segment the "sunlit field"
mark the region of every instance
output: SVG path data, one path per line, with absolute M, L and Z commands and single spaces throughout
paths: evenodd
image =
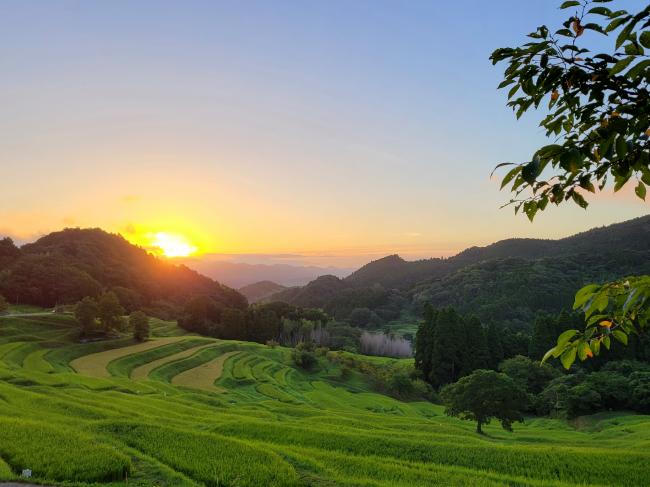
M 35 481 L 73 485 L 97 485 L 242 486 L 344 485 L 349 486 L 512 485 L 551 486 L 572 485 L 647 486 L 650 461 L 650 417 L 615 413 L 578 419 L 574 424 L 548 419 L 531 419 L 508 434 L 496 424 L 486 427 L 487 436 L 474 434 L 474 424 L 444 416 L 442 407 L 426 402 L 402 402 L 374 392 L 366 378 L 354 370 L 343 373 L 339 364 L 320 356 L 318 369 L 311 373 L 294 368 L 287 348 L 185 335 L 173 323 L 152 320 L 153 339 L 140 345 L 127 338 L 84 344 L 75 343 L 77 331 L 75 321 L 67 315 L 44 314 L 0 317 L 0 479 L 17 479 L 22 469 L 31 468 Z

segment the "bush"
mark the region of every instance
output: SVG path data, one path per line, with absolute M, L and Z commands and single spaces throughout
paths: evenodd
M 642 413 L 650 413 L 650 372 L 634 372 L 630 377 L 630 387 L 631 391 L 630 404 L 631 408 Z
M 518 355 L 514 357 L 507 359 L 500 363 L 499 370 L 510 377 L 521 387 L 527 392 L 533 394 L 539 394 L 548 384 L 553 379 L 561 375 L 559 371 L 547 364 L 542 364 L 524 356 Z
M 133 335 L 136 340 L 142 342 L 148 339 L 150 335 L 150 327 L 149 320 L 147 316 L 144 312 L 140 311 L 135 311 L 130 314 L 129 319 L 129 323 L 133 331 Z
M 316 347 L 314 353 L 315 351 L 316 356 L 325 356 L 328 354 L 329 350 L 329 348 L 327 347 Z
M 631 392 L 629 378 L 618 373 L 605 371 L 600 371 L 588 374 L 585 384 L 600 395 L 601 399 L 601 408 L 609 410 L 618 410 L 627 408 L 630 404 Z
M 301 368 L 306 370 L 310 370 L 314 368 L 318 362 L 318 360 L 315 353 L 304 347 L 300 347 L 301 344 L 298 345 L 291 354 L 292 359 L 294 364 Z

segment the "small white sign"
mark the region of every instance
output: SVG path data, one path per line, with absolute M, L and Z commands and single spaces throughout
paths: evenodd
M 22 472 L 21 476 L 27 478 L 33 477 L 32 476 L 32 470 L 30 469 L 23 469 Z

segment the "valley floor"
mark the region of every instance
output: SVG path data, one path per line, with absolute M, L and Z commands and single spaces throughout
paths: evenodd
M 84 344 L 74 343 L 77 331 L 71 316 L 38 314 L 0 318 L 0 480 L 15 481 L 23 468 L 32 469 L 35 481 L 72 485 L 211 486 L 394 486 L 467 485 L 556 486 L 567 485 L 648 486 L 650 458 L 650 416 L 608 413 L 583 420 L 580 431 L 558 420 L 532 418 L 509 434 L 496 425 L 486 427 L 487 437 L 474 434 L 474 424 L 444 416 L 442 407 L 425 402 L 402 402 L 374 392 L 364 376 L 321 358 L 318 371 L 309 373 L 293 367 L 288 349 L 243 342 L 223 341 L 185 334 L 172 323 L 154 321 L 154 339 L 138 345 L 128 338 Z

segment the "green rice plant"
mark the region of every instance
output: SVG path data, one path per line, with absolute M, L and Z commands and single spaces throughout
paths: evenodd
M 269 398 L 288 403 L 292 403 L 297 402 L 295 398 L 276 387 L 271 384 L 266 383 L 262 383 L 256 386 L 256 390 L 261 394 Z
M 5 354 L 3 358 L 4 363 L 8 366 L 13 367 L 22 367 L 24 361 L 28 355 L 37 350 L 41 349 L 40 343 L 36 341 L 32 342 L 28 342 L 24 343 L 18 347 L 14 348 Z
M 293 468 L 278 455 L 252 446 L 246 443 L 213 434 L 193 432 L 151 425 L 118 422 L 104 424 L 99 427 L 100 431 L 112 434 L 129 445 L 142 451 L 156 458 L 209 487 L 234 486 L 246 487 L 271 486 L 279 487 L 299 485 L 298 477 Z
M 108 350 L 127 346 L 133 343 L 132 338 L 128 337 L 113 340 L 89 343 L 76 343 L 53 350 L 44 356 L 45 359 L 52 365 L 56 372 L 75 372 L 69 365 L 73 360 L 83 356 Z
M 489 472 L 442 465 L 417 463 L 374 457 L 363 457 L 347 455 L 315 449 L 283 448 L 281 453 L 295 464 L 300 465 L 303 476 L 307 478 L 323 478 L 332 479 L 341 485 L 370 485 L 386 487 L 426 487 L 434 485 L 469 487 L 525 486 L 568 487 L 573 484 L 545 481 L 541 481 L 495 474 Z
M 137 353 L 125 356 L 109 362 L 107 369 L 111 375 L 116 376 L 129 377 L 131 371 L 137 367 L 162 358 L 197 346 L 204 343 L 208 343 L 212 340 L 199 338 L 193 338 L 165 345 Z
M 173 377 L 181 373 L 204 364 L 228 351 L 233 351 L 237 348 L 235 344 L 226 344 L 218 344 L 212 347 L 201 349 L 198 352 L 187 358 L 169 363 L 157 368 L 150 372 L 149 377 L 152 379 L 170 383 Z
M 29 354 L 23 361 L 23 367 L 28 370 L 40 372 L 45 373 L 51 373 L 54 369 L 50 363 L 46 361 L 44 357 L 49 351 L 48 349 L 36 349 Z
M 25 469 L 31 469 L 35 478 L 44 480 L 93 482 L 124 479 L 131 469 L 130 459 L 110 446 L 102 443 L 67 426 L 64 428 L 33 421 L 0 417 L 0 455 L 17 473 Z
M 252 440 L 287 445 L 301 445 L 363 456 L 374 456 L 387 457 L 409 461 L 461 466 L 510 475 L 560 481 L 570 483 L 587 483 L 595 478 L 610 485 L 642 485 L 650 458 L 649 453 L 615 451 L 593 448 L 583 448 L 489 444 L 466 444 L 454 439 L 435 439 L 431 440 L 390 437 L 383 432 L 374 433 L 351 432 L 344 429 L 322 428 L 315 426 L 308 428 L 275 423 L 251 421 L 239 421 L 223 424 L 216 428 L 219 433 Z M 590 469 L 581 468 L 589 463 Z
M 14 478 L 15 476 L 6 462 L 0 458 L 0 480 L 10 480 Z

